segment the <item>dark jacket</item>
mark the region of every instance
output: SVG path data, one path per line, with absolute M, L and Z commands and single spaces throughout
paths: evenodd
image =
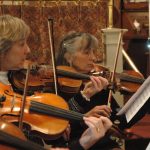
M 73 98 L 67 99 L 66 96 L 65 98 L 63 93 L 62 95 L 65 100 L 68 100 L 68 102 L 70 109 L 76 111 L 76 112 L 85 113 L 92 109 L 93 108 L 98 105 L 107 105 L 108 93 L 108 91 L 106 90 L 104 90 L 99 93 L 95 95 L 91 98 L 90 102 L 86 101 L 82 96 L 80 92 L 72 97 Z M 71 145 L 75 143 L 80 137 L 84 131 L 87 127 L 82 123 L 84 122 L 72 121 L 71 122 L 71 139 L 69 143 L 69 145 Z M 108 135 L 107 135 L 94 145 L 90 150 L 94 150 L 101 149 L 105 150 L 111 149 L 117 147 L 119 147 L 118 143 L 115 140 L 117 139 L 112 140 L 110 136 Z M 112 117 L 116 112 L 116 109 L 119 107 L 114 99 L 113 98 L 111 106 L 113 109 Z
M 69 101 L 68 102 L 70 109 L 81 113 L 85 113 L 92 109 L 93 108 L 98 105 L 107 105 L 108 93 L 110 91 L 104 90 L 100 92 L 92 97 L 90 102 L 86 101 L 82 96 L 80 92 L 68 100 L 66 97 L 63 98 Z M 146 103 L 135 116 L 128 124 L 124 115 L 120 116 L 116 116 L 117 110 L 119 110 L 120 109 L 114 98 L 112 98 L 111 105 L 112 111 L 111 118 L 110 118 L 112 121 L 117 120 L 121 121 L 119 122 L 121 123 L 117 126 L 122 130 L 128 128 L 132 126 L 137 122 L 149 111 L 150 105 L 150 101 L 149 99 Z M 100 149 L 107 150 L 117 147 L 119 147 L 118 142 L 116 142 L 117 138 L 115 139 L 108 135 L 107 134 L 104 138 L 100 139 L 100 141 L 95 144 L 90 150 L 96 150 Z M 71 121 L 71 140 L 70 145 L 80 138 L 80 137 L 86 128 L 86 127 L 83 123 L 79 123 L 75 121 Z M 63 94 L 62 96 L 64 96 Z

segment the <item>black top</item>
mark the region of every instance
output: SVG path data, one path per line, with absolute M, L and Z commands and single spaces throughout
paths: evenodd
M 68 102 L 70 109 L 81 113 L 85 113 L 92 109 L 93 108 L 98 105 L 107 105 L 108 93 L 110 92 L 106 90 L 102 90 L 102 91 L 95 95 L 91 98 L 90 102 L 85 100 L 82 96 L 80 92 L 72 97 L 73 98 L 67 99 L 66 95 L 62 94 L 62 97 L 66 100 L 68 100 Z M 70 122 L 71 126 L 71 135 L 69 145 L 74 145 L 75 141 L 78 141 L 82 134 L 85 130 L 87 128 L 83 122 L 79 122 L 81 123 L 74 121 L 72 121 Z M 117 139 L 113 139 L 113 141 L 110 136 L 106 136 L 98 141 L 90 150 L 97 150 L 101 149 L 105 150 L 114 148 L 118 148 L 119 146 L 117 142 L 115 140 Z M 116 113 L 116 109 L 119 107 L 115 100 L 113 98 L 111 105 L 113 111 L 112 115 L 112 119 L 115 113 Z
M 90 102 L 85 100 L 82 96 L 80 92 L 71 98 L 69 99 L 67 99 L 66 95 L 62 94 L 62 97 L 66 100 L 68 100 L 68 103 L 70 107 L 70 109 L 78 112 L 85 113 L 92 109 L 94 107 L 98 105 L 107 105 L 107 103 L 109 91 L 105 90 L 102 90 L 102 91 L 98 93 L 91 98 Z M 111 105 L 112 111 L 111 118 L 109 118 L 113 121 L 117 119 L 118 120 L 120 120 L 120 123 L 118 127 L 122 130 L 130 127 L 140 120 L 149 110 L 150 106 L 150 101 L 148 100 L 145 104 L 135 116 L 128 124 L 126 121 L 126 119 L 124 115 L 122 116 L 116 116 L 117 110 L 119 110 L 120 109 L 118 104 L 117 103 L 113 97 L 112 99 Z M 96 150 L 101 149 L 105 150 L 110 149 L 117 147 L 119 147 L 118 142 L 117 144 L 116 139 L 113 138 L 113 139 L 109 136 L 105 136 L 104 138 L 100 139 L 100 141 L 95 144 L 90 150 Z M 80 138 L 80 137 L 86 128 L 86 126 L 82 123 L 79 124 L 78 122 L 71 122 L 71 140 L 70 145 Z
M 61 96 L 68 102 L 70 109 L 81 113 L 85 113 L 92 109 L 94 107 L 98 105 L 107 105 L 107 102 L 109 91 L 105 90 L 102 90 L 102 91 L 98 93 L 92 97 L 90 102 L 86 101 L 82 96 L 80 92 L 74 96 L 70 95 L 63 93 L 60 93 Z M 119 116 L 121 117 L 116 116 L 117 109 L 119 108 L 118 104 L 116 102 L 113 97 L 111 104 L 112 111 L 111 118 L 110 118 L 112 121 L 116 119 L 120 120 L 119 128 L 122 129 L 124 129 L 132 126 L 133 125 L 139 120 L 149 111 L 150 106 L 150 102 L 149 99 L 146 103 L 135 116 L 128 124 L 126 121 L 125 116 Z M 71 150 L 81 150 L 83 149 L 80 145 L 78 141 L 82 134 L 86 128 L 86 127 L 83 123 L 75 122 L 71 121 L 71 139 L 68 144 Z M 97 150 L 101 149 L 105 150 L 114 148 L 119 146 L 115 139 L 111 139 L 111 137 L 107 136 L 103 137 L 105 138 L 99 139 L 101 140 L 90 149 L 91 150 Z M 66 146 L 66 142 L 61 138 L 54 141 L 48 141 L 48 144 L 52 144 L 55 146 L 65 147 Z

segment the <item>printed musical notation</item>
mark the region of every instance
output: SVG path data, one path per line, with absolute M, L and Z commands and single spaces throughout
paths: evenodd
M 127 122 L 129 122 L 136 114 L 142 107 L 147 101 L 150 97 L 150 76 L 149 76 L 137 91 L 128 101 L 124 106 L 117 114 L 117 115 L 121 115 L 125 114 Z

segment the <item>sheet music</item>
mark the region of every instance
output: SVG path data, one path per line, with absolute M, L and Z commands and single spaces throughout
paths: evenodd
M 128 101 L 124 106 L 117 114 L 118 115 L 120 115 L 125 114 L 127 122 L 128 123 L 135 115 L 146 102 L 149 99 L 150 95 L 150 76 L 149 76 L 140 87 L 137 91 Z
M 150 150 L 150 141 L 146 149 L 146 150 Z

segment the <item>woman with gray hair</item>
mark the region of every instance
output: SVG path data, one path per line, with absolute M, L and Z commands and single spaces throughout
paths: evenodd
M 103 59 L 103 51 L 100 51 L 98 41 L 96 37 L 88 33 L 74 32 L 72 32 L 65 36 L 62 40 L 60 44 L 58 56 L 56 61 L 58 66 L 65 65 L 73 67 L 77 72 L 82 73 L 88 74 L 93 70 L 97 71 L 97 67 L 96 62 Z M 108 84 L 108 80 L 100 76 L 98 77 L 91 76 L 91 81 L 81 86 L 79 93 L 72 95 L 71 96 L 63 92 L 60 92 L 62 97 L 66 100 L 67 100 L 69 105 L 71 109 L 78 112 L 83 113 L 87 116 L 91 116 L 98 117 L 104 116 L 109 118 L 112 114 L 113 113 L 111 112 L 116 113 L 115 109 L 119 107 L 118 106 L 114 99 L 112 102 L 112 106 L 113 112 L 107 105 L 107 103 L 109 91 L 102 88 L 105 88 Z M 107 136 L 103 138 L 102 139 L 98 145 L 98 143 L 91 148 L 91 150 L 107 149 L 111 149 L 115 148 L 120 149 L 119 144 L 109 138 L 109 136 Z M 81 135 L 84 130 L 84 126 L 78 124 L 74 122 L 71 122 L 71 123 L 70 145 Z M 97 53 L 101 53 L 100 58 L 97 57 Z M 69 138 L 67 132 L 65 137 Z
M 99 59 L 102 60 L 102 56 L 103 52 L 99 50 L 99 48 L 98 41 L 96 37 L 88 33 L 83 33 L 74 32 L 70 33 L 62 40 L 60 44 L 59 53 L 57 59 L 57 65 L 66 65 L 75 67 L 77 71 L 84 73 L 86 73 L 90 72 L 93 68 L 94 63 L 98 61 Z M 78 62 L 75 61 L 76 58 L 75 58 L 78 53 L 81 53 L 83 55 L 87 55 L 86 59 L 87 58 L 90 57 L 88 61 L 88 59 L 85 60 L 89 62 L 84 62 L 84 60 L 82 60 L 83 56 L 80 61 L 78 57 L 77 61 L 78 59 Z M 97 56 L 98 53 L 101 54 L 99 58 Z M 78 64 L 79 62 L 80 64 L 80 65 Z
M 94 63 L 97 62 L 97 55 L 99 48 L 98 41 L 96 37 L 88 33 L 72 32 L 70 33 L 64 37 L 60 44 L 58 58 L 57 56 L 57 61 L 56 61 L 58 66 L 64 65 L 73 67 L 77 72 L 82 73 L 88 74 L 89 73 L 92 71 L 97 69 L 97 65 Z M 99 76 L 100 77 L 91 76 L 91 81 L 85 84 L 86 85 L 82 88 L 81 86 L 81 93 L 80 91 L 79 95 L 81 94 L 84 99 L 89 103 L 91 97 L 92 97 L 97 93 L 98 93 L 104 88 L 108 85 L 108 83 L 107 79 L 104 78 Z M 88 113 L 89 115 L 100 116 L 100 114 L 106 116 L 108 118 L 111 112 L 110 108 L 105 105 L 106 106 L 100 107 L 101 108 L 93 111 L 89 111 L 92 113 Z M 81 108 L 73 99 L 73 97 L 69 102 L 73 101 L 76 103 L 75 106 L 79 106 L 80 107 L 73 108 L 73 110 L 80 111 L 85 109 L 79 109 Z M 69 99 L 65 97 L 64 99 Z M 63 97 L 63 92 L 62 95 Z M 77 108 L 78 110 L 75 109 Z

